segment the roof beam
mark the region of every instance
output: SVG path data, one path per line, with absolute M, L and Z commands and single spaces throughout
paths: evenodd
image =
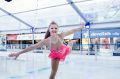
M 67 0 L 67 1 L 76 12 L 85 22 L 86 23 L 85 26 L 90 26 L 90 22 L 84 17 L 82 13 L 74 3 L 72 0 Z
M 15 16 L 2 8 L 0 8 L 0 10 L 8 15 L 22 23 L 27 26 L 31 28 L 29 29 L 34 29 L 34 27 L 21 19 Z

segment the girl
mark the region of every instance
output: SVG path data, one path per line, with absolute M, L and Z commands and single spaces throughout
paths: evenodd
M 44 45 L 47 47 L 51 48 L 50 49 L 49 57 L 51 58 L 51 73 L 49 79 L 55 79 L 55 76 L 58 69 L 59 63 L 60 61 L 64 61 L 66 57 L 67 53 L 68 55 L 70 50 L 69 46 L 64 45 L 63 42 L 63 38 L 66 36 L 78 31 L 82 30 L 83 26 L 83 25 L 79 28 L 73 29 L 69 31 L 58 34 L 57 35 L 58 30 L 58 26 L 57 23 L 53 22 L 51 22 L 45 36 L 45 39 L 44 39 L 37 43 L 28 47 L 23 50 L 16 53 L 13 53 L 9 54 L 9 57 L 15 57 L 16 60 L 19 55 L 32 50 L 38 48 L 42 47 Z

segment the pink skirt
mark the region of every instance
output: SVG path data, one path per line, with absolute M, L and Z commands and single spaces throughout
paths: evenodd
M 61 45 L 59 50 L 49 50 L 51 51 L 48 57 L 50 57 L 52 59 L 59 59 L 60 61 L 64 61 L 66 57 L 66 55 L 68 55 L 70 51 L 70 47 L 67 46 L 63 44 Z

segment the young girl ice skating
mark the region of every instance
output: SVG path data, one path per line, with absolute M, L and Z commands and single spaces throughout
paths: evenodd
M 16 60 L 18 56 L 22 54 L 37 48 L 39 48 L 45 45 L 45 46 L 50 48 L 50 51 L 49 56 L 51 59 L 51 73 L 49 79 L 55 79 L 55 76 L 58 69 L 59 63 L 60 61 L 64 61 L 66 57 L 69 53 L 70 49 L 69 46 L 64 45 L 63 43 L 63 39 L 64 37 L 69 35 L 75 32 L 82 30 L 83 26 L 82 24 L 81 27 L 77 28 L 64 32 L 63 32 L 59 34 L 58 33 L 58 27 L 57 23 L 53 22 L 51 22 L 46 33 L 45 38 L 46 39 L 44 39 L 39 42 L 24 49 L 23 50 L 16 53 L 13 53 L 9 54 L 9 57 L 14 57 Z

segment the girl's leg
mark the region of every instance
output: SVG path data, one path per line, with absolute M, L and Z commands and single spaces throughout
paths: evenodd
M 59 63 L 59 59 L 52 59 L 51 62 L 51 71 L 50 78 L 48 79 L 55 79 L 55 76 L 58 69 Z

